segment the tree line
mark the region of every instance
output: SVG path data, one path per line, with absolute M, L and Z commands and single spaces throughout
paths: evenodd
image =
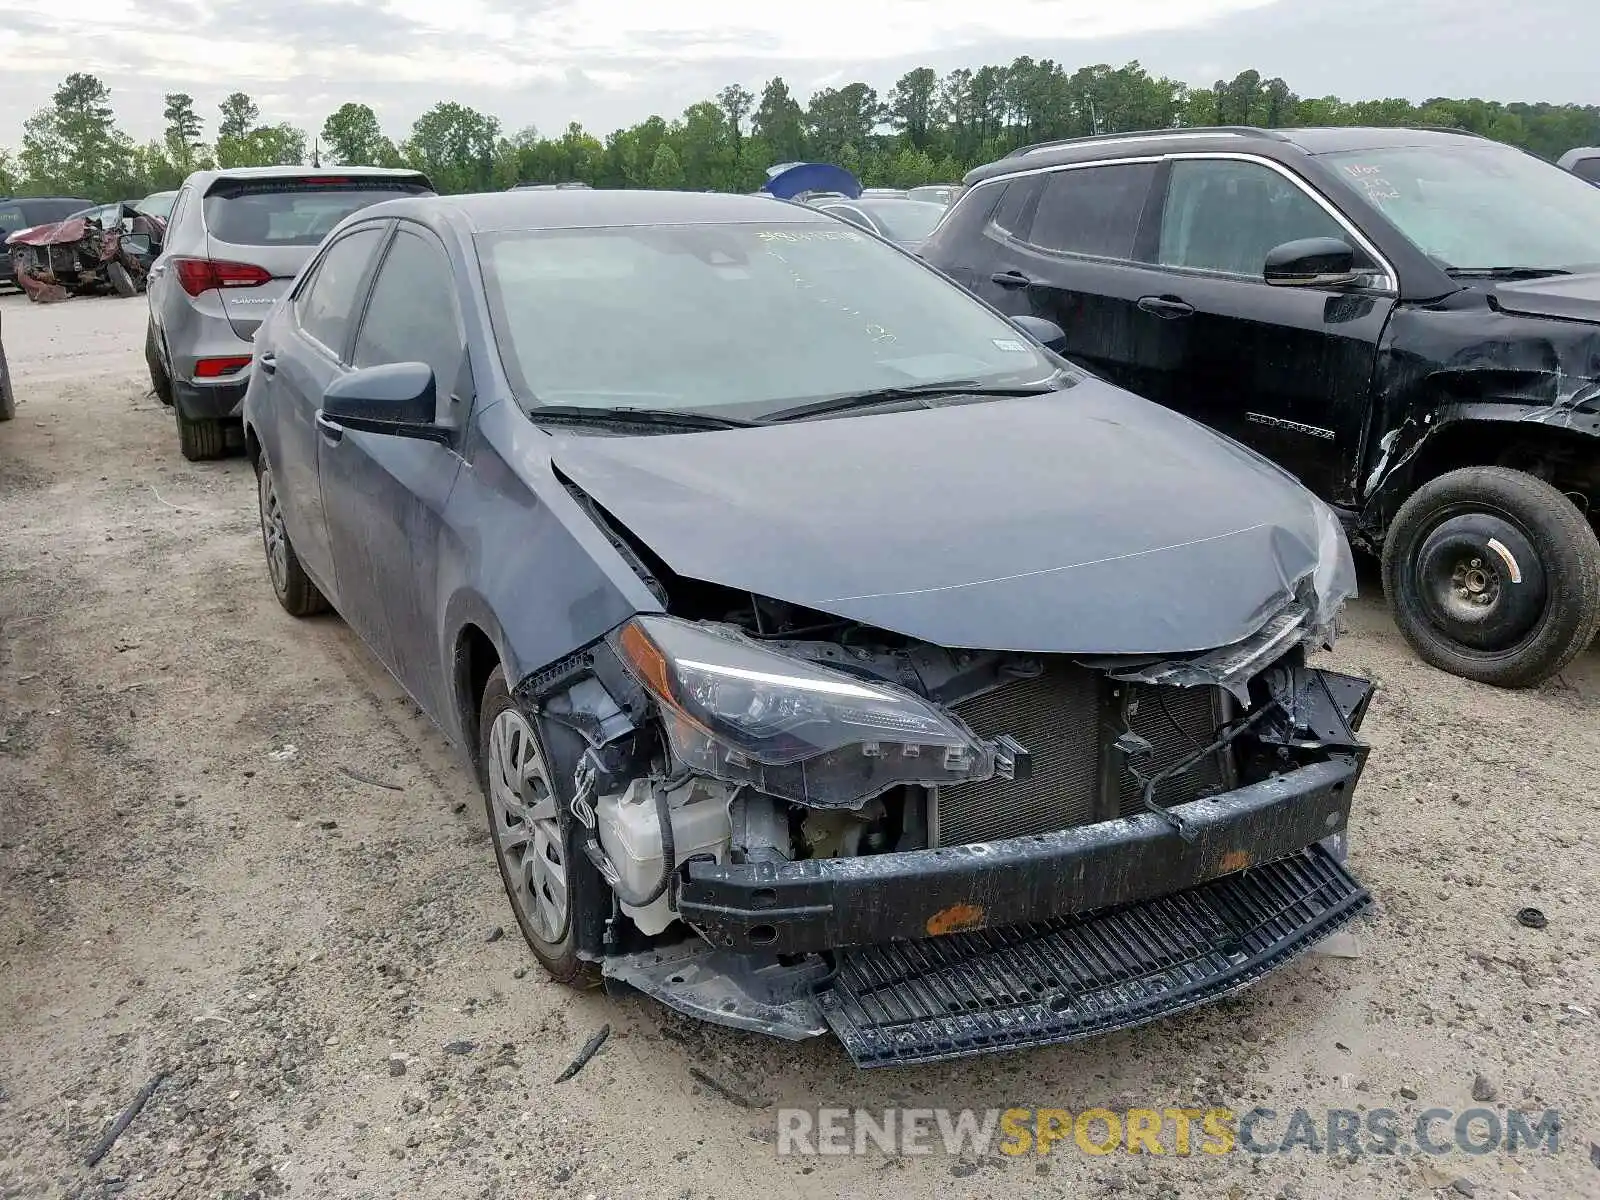
M 1034 141 L 1099 133 L 1208 125 L 1432 125 L 1469 130 L 1552 159 L 1574 146 L 1600 143 L 1600 106 L 1435 98 L 1419 104 L 1403 99 L 1346 101 L 1334 96 L 1301 98 L 1284 81 L 1249 70 L 1206 89 L 1151 75 L 1138 62 L 1077 68 L 1024 56 L 1011 63 L 939 74 L 926 66 L 906 73 L 884 95 L 862 82 L 815 92 L 803 105 L 780 76 L 767 81 L 758 95 L 735 83 L 670 119 L 658 115 L 598 138 L 575 121 L 553 137 L 529 127 L 509 132 L 496 117 L 450 100 L 433 105 L 397 141 L 385 133 L 374 109 L 363 103 L 344 103 L 314 133 L 265 118 L 248 93 L 234 92 L 219 104 L 212 137 L 190 94 L 165 95 L 163 137 L 140 145 L 118 127 L 107 86 L 93 74 L 72 73 L 56 88 L 50 105 L 27 119 L 19 152 L 0 151 L 0 194 L 68 194 L 109 201 L 176 187 L 190 171 L 211 167 L 307 163 L 313 150 L 323 164 L 409 166 L 426 172 L 440 192 L 499 190 L 520 183 L 581 181 L 592 186 L 748 191 L 760 186 L 769 165 L 807 158 L 843 164 L 869 185 L 900 186 L 957 181 L 969 169 Z

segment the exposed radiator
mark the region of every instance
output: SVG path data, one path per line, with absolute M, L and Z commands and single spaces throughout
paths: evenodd
M 954 710 L 983 738 L 1011 734 L 1031 753 L 1033 775 L 1025 781 L 990 780 L 940 789 L 934 801 L 934 833 L 936 845 L 956 845 L 1043 833 L 1141 811 L 1140 787 L 1121 754 L 1109 745 L 1122 731 L 1121 706 L 1128 705 L 1127 727 L 1151 743 L 1153 754 L 1139 767 L 1147 776 L 1179 763 L 1214 740 L 1216 727 L 1227 717 L 1226 694 L 1217 688 L 1185 688 L 1107 683 L 1102 675 L 1064 660 L 1049 660 L 1044 673 L 953 706 Z M 1183 775 L 1159 786 L 1155 799 L 1165 807 L 1230 787 L 1231 761 L 1225 752 L 1209 756 Z

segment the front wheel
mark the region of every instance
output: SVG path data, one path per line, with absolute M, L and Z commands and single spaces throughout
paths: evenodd
M 1425 662 L 1462 677 L 1501 687 L 1532 687 L 1559 672 L 1590 645 L 1600 627 L 1600 541 L 1584 515 L 1564 493 L 1532 475 L 1502 467 L 1473 467 L 1450 472 L 1422 486 L 1399 510 L 1384 542 L 1382 565 L 1385 590 L 1400 631 Z
M 556 981 L 583 990 L 599 983 L 599 966 L 577 956 L 575 931 L 580 894 L 574 873 L 576 839 L 560 787 L 549 765 L 550 758 L 534 725 L 511 698 L 502 668 L 496 667 L 487 681 L 480 704 L 478 757 L 480 778 L 497 862 L 516 920 L 533 954 Z
M 132 298 L 138 294 L 138 286 L 131 274 L 122 263 L 112 260 L 107 265 L 107 275 L 118 296 L 125 298 Z

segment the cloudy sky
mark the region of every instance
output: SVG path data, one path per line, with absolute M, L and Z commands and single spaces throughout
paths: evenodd
M 22 124 L 70 70 L 92 71 L 108 82 L 123 127 L 141 140 L 159 135 L 162 92 L 193 93 L 212 135 L 218 100 L 235 88 L 255 95 L 267 120 L 288 120 L 315 133 L 327 113 L 352 98 L 372 103 L 388 133 L 403 134 L 417 115 L 439 99 L 456 99 L 497 115 L 508 130 L 531 125 L 552 134 L 574 119 L 601 133 L 655 113 L 673 114 L 735 80 L 756 91 L 766 78 L 781 73 L 801 100 L 817 89 L 861 78 L 885 91 L 902 72 L 922 64 L 942 70 L 1029 55 L 1076 65 L 1137 59 L 1154 72 L 1202 85 L 1250 67 L 1284 78 L 1302 95 L 1427 97 L 1437 95 L 1600 103 L 1600 77 L 1593 68 L 1600 13 L 1594 0 L 1021 0 L 531 0 L 0 0 L 0 147 L 18 145 Z

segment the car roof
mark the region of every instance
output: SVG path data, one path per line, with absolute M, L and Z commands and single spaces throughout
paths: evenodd
M 1578 147 L 1570 150 L 1561 156 L 1557 164 L 1564 169 L 1569 169 L 1577 163 L 1593 158 L 1600 157 L 1600 147 Z
M 1311 127 L 1264 129 L 1241 125 L 1141 131 L 1061 140 L 1021 147 L 1002 159 L 975 169 L 964 178 L 967 184 L 1024 170 L 1110 158 L 1121 158 L 1170 153 L 1174 150 L 1236 152 L 1247 147 L 1257 152 L 1308 155 L 1402 147 L 1458 145 L 1486 140 L 1464 130 L 1414 127 Z
M 256 180 L 280 178 L 309 179 L 322 177 L 333 178 L 426 178 L 425 173 L 409 168 L 389 168 L 365 166 L 313 167 L 288 165 L 284 166 L 257 166 L 214 169 L 194 172 L 185 181 L 185 185 L 202 189 L 222 180 Z
M 440 220 L 464 226 L 471 233 L 688 224 L 834 223 L 836 219 L 806 206 L 766 196 L 643 190 L 524 190 L 489 193 L 397 198 L 361 210 L 360 217 L 407 216 L 426 221 Z

